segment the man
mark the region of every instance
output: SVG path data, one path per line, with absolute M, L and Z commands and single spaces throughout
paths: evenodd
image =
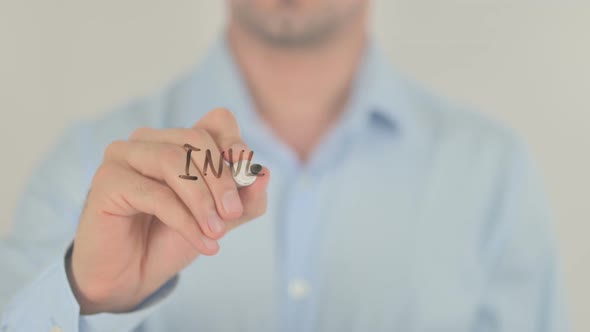
M 197 70 L 161 92 L 93 122 L 71 128 L 37 172 L 19 206 L 14 229 L 1 247 L 3 308 L 2 331 L 516 331 L 565 331 L 553 244 L 545 202 L 523 144 L 506 129 L 478 115 L 456 108 L 393 73 L 367 35 L 369 0 L 232 0 L 226 33 Z M 228 151 L 254 151 L 254 160 L 265 166 L 253 185 L 237 189 L 228 168 L 219 177 L 204 174 L 205 151 L 229 161 Z M 188 166 L 196 181 L 183 180 L 187 143 L 195 147 Z

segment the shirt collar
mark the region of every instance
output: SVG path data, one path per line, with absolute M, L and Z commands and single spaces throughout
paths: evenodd
M 387 131 L 398 131 L 403 134 L 411 133 L 415 120 L 410 103 L 411 90 L 406 79 L 394 71 L 382 50 L 371 40 L 368 44 L 354 81 L 351 97 L 343 118 L 344 125 L 349 126 L 354 130 L 382 128 Z M 171 120 L 174 125 L 189 126 L 204 112 L 217 107 L 226 107 L 231 110 L 244 128 L 250 128 L 258 134 L 268 131 L 254 108 L 240 71 L 234 60 L 226 38 L 220 38 L 213 45 L 199 66 L 187 78 L 187 84 L 180 84 L 180 92 L 176 91 L 177 104 L 180 108 L 176 119 Z
M 367 47 L 354 83 L 349 109 L 352 125 L 360 130 L 364 128 L 373 129 L 378 127 L 388 131 L 397 131 L 402 134 L 409 134 L 413 128 L 415 120 L 410 101 L 411 92 L 406 79 L 394 70 L 383 51 L 371 39 Z

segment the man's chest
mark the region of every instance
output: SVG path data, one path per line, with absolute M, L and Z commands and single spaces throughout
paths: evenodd
M 456 331 L 465 330 L 474 314 L 483 278 L 479 267 L 477 245 L 481 221 L 485 216 L 482 201 L 486 195 L 473 192 L 469 189 L 470 183 L 443 177 L 424 168 L 389 164 L 373 165 L 370 171 L 361 164 L 352 163 L 321 177 L 305 174 L 292 175 L 275 172 L 269 194 L 269 208 L 264 216 L 228 234 L 220 243 L 222 249 L 216 257 L 201 257 L 182 274 L 179 285 L 163 318 L 181 326 L 195 326 L 218 331 L 253 330 L 260 331 L 283 330 L 286 325 L 300 331 L 317 329 L 325 331 L 358 330 L 386 331 L 401 328 L 405 331 L 420 330 L 430 327 L 445 326 Z

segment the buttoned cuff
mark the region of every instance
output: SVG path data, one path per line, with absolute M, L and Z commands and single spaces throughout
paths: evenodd
M 73 332 L 78 331 L 82 332 L 93 331 L 131 331 L 141 324 L 148 316 L 163 304 L 163 299 L 172 292 L 178 281 L 178 276 L 174 277 L 148 298 L 134 310 L 128 313 L 104 313 L 92 315 L 79 315 L 80 307 L 70 287 L 66 272 L 64 258 L 53 264 L 30 285 L 15 296 L 5 309 L 0 325 L 0 331 L 45 331 L 50 332 L 62 331 Z
M 171 279 L 158 290 L 145 300 L 133 311 L 126 313 L 103 313 L 91 315 L 84 315 L 80 316 L 80 331 L 86 332 L 93 331 L 132 331 L 137 327 L 164 303 L 164 299 L 174 290 L 178 282 L 178 275 Z
M 16 295 L 5 310 L 2 322 L 2 331 L 71 331 L 78 331 L 79 306 L 69 285 L 65 269 L 64 260 L 59 261 L 53 264 L 47 269 L 31 284 Z

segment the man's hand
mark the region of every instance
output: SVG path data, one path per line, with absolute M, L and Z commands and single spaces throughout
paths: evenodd
M 263 214 L 266 209 L 266 189 L 270 175 L 267 169 L 263 169 L 262 174 L 253 185 L 237 190 L 230 168 L 224 163 L 221 176 L 217 178 L 210 170 L 205 177 L 203 170 L 206 150 L 210 150 L 216 168 L 222 151 L 234 150 L 234 161 L 241 150 L 249 151 L 241 139 L 238 125 L 232 113 L 224 109 L 217 109 L 210 112 L 191 129 L 137 129 L 127 141 L 112 142 L 105 152 L 103 161 L 94 177 L 76 234 L 68 274 L 72 288 L 80 305 L 82 314 L 105 312 L 124 312 L 132 309 L 200 255 L 215 255 L 219 249 L 217 240 L 233 228 Z M 189 181 L 178 177 L 184 174 L 187 152 L 183 146 L 187 143 L 202 150 L 191 154 L 190 174 L 198 177 L 198 181 Z

